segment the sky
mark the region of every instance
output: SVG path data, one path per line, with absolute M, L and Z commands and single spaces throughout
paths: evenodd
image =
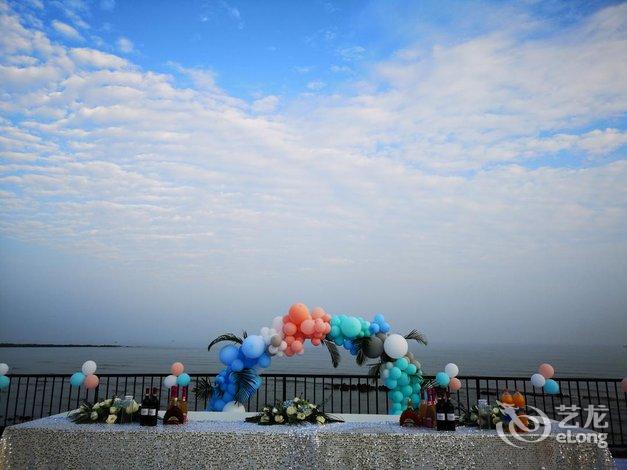
M 591 344 L 623 345 L 627 336 L 627 3 L 610 2 L 246 1 L 0 0 L 0 341 L 202 345 L 223 331 L 256 330 L 297 302 L 367 318 L 383 312 L 395 332 L 417 327 L 433 342 Z

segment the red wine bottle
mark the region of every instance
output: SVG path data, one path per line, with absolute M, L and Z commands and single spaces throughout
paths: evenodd
M 145 394 L 142 401 L 141 405 L 140 418 L 140 426 L 150 426 L 150 411 L 152 406 L 152 402 L 150 394 L 150 388 L 145 388 Z
M 456 427 L 455 414 L 455 408 L 450 398 L 449 392 L 447 390 L 446 397 L 445 411 L 446 415 L 446 430 L 451 431 L 455 431 Z
M 438 431 L 442 431 L 446 430 L 446 406 L 444 398 L 442 396 L 438 396 L 436 407 L 436 428 Z

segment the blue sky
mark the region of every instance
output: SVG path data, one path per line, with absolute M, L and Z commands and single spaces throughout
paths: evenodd
M 487 324 L 518 331 L 517 341 L 551 342 L 559 329 L 562 342 L 622 344 L 627 300 L 627 161 L 625 157 L 627 93 L 627 4 L 618 2 L 249 2 L 223 1 L 185 2 L 0 0 L 0 259 L 0 340 L 146 342 L 133 328 L 156 316 L 161 326 L 153 341 L 201 344 L 221 329 L 260 328 L 295 301 L 320 304 L 332 313 L 387 314 L 400 329 L 417 326 L 434 340 L 495 339 Z M 91 328 L 105 319 L 130 325 L 123 331 Z M 183 315 L 190 330 L 179 334 L 175 325 Z

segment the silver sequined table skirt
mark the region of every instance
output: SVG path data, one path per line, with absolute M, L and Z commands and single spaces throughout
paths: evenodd
M 490 469 L 513 468 L 558 469 L 591 468 L 613 468 L 612 460 L 608 451 L 590 443 L 567 444 L 558 442 L 553 435 L 538 443 L 516 443 L 522 447 L 518 449 L 503 442 L 494 431 L 482 431 L 472 428 L 460 428 L 455 432 L 439 432 L 431 430 L 402 428 L 396 424 L 396 417 L 355 415 L 340 415 L 347 422 L 320 426 L 313 425 L 291 426 L 260 426 L 244 422 L 241 414 L 190 413 L 190 422 L 182 426 L 161 426 L 146 428 L 135 425 L 75 425 L 61 415 L 7 427 L 0 442 L 0 468 L 15 469 L 122 469 L 149 468 L 188 469 L 217 468 L 277 468 L 376 469 L 417 468 L 457 469 L 468 468 Z

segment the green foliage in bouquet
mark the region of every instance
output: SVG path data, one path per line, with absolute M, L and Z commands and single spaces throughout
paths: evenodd
M 306 400 L 298 397 L 282 402 L 278 402 L 273 406 L 267 405 L 263 408 L 262 412 L 257 415 L 247 418 L 246 421 L 263 425 L 301 424 L 305 423 L 322 424 L 338 422 L 344 422 L 341 419 L 327 414 L 320 410 L 318 405 L 313 404 Z
M 129 422 L 138 420 L 140 405 L 133 399 L 129 404 L 117 397 L 102 400 L 94 404 L 85 401 L 80 405 L 79 409 L 73 411 L 68 414 L 69 419 L 75 423 L 80 424 L 106 423 L 109 424 Z
M 473 405 L 469 411 L 464 411 L 460 416 L 460 425 L 475 427 L 494 429 L 497 423 L 503 420 L 504 415 L 501 408 L 497 405 L 491 406 L 487 409 L 479 409 L 478 405 Z

